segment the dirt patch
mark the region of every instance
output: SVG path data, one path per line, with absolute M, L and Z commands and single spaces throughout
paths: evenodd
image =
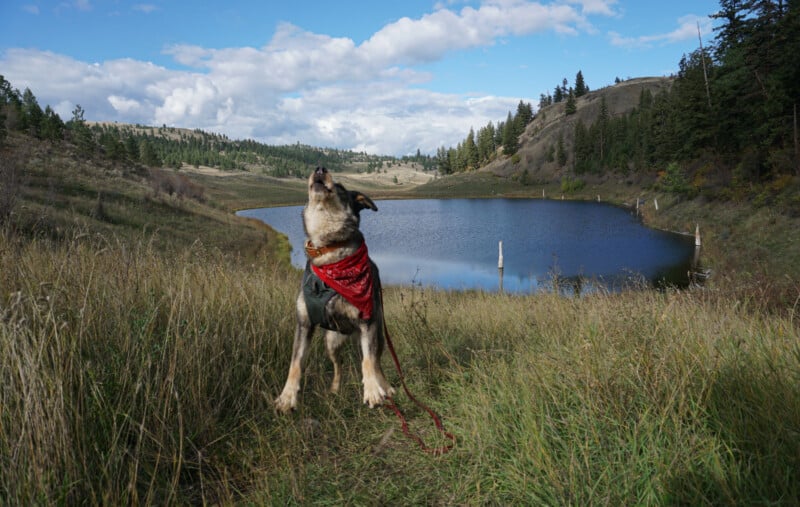
M 337 179 L 345 181 L 349 180 L 358 183 L 386 187 L 411 187 L 424 184 L 434 179 L 433 173 L 423 171 L 419 166 L 415 167 L 408 165 L 401 165 L 381 169 L 372 173 L 341 173 Z

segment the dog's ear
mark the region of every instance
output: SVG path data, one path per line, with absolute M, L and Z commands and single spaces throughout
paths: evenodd
M 361 192 L 354 191 L 350 191 L 350 195 L 353 202 L 355 206 L 355 211 L 359 212 L 363 209 L 370 209 L 374 211 L 378 211 L 377 207 L 372 200 Z

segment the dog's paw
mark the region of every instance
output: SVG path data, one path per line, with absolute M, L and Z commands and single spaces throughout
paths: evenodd
M 375 380 L 364 382 L 364 393 L 363 402 L 371 408 L 381 405 L 387 397 L 391 396 L 395 393 L 394 389 L 387 385 L 383 386 Z
M 290 412 L 296 408 L 297 400 L 296 393 L 284 391 L 279 397 L 275 399 L 275 406 L 278 411 L 285 414 Z

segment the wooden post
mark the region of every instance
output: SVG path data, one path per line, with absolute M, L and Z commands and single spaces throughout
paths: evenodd
M 499 292 L 502 293 L 503 291 L 503 274 L 504 270 L 503 247 L 503 242 L 499 240 L 499 248 L 498 265 L 499 287 Z
M 640 199 L 637 195 L 636 202 L 636 206 L 635 208 L 636 212 L 637 217 L 639 213 L 639 203 Z
M 542 198 L 544 199 L 546 198 L 545 194 L 545 190 L 543 187 L 542 192 Z
M 699 228 L 699 224 L 696 225 L 695 236 L 695 246 L 699 247 L 700 245 L 701 247 L 701 240 Z
M 504 268 L 503 249 L 503 242 L 499 240 L 499 250 L 498 265 L 498 269 L 502 269 Z
M 655 210 L 658 211 L 658 205 L 657 198 L 654 198 L 654 200 Z
M 600 200 L 600 196 L 598 193 L 597 198 L 597 202 L 598 202 L 602 201 Z

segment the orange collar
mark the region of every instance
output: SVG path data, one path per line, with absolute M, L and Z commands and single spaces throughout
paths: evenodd
M 305 245 L 305 250 L 308 256 L 313 259 L 336 250 L 343 247 L 348 245 L 350 241 L 342 241 L 333 243 L 320 247 L 314 247 L 310 240 L 308 240 Z

